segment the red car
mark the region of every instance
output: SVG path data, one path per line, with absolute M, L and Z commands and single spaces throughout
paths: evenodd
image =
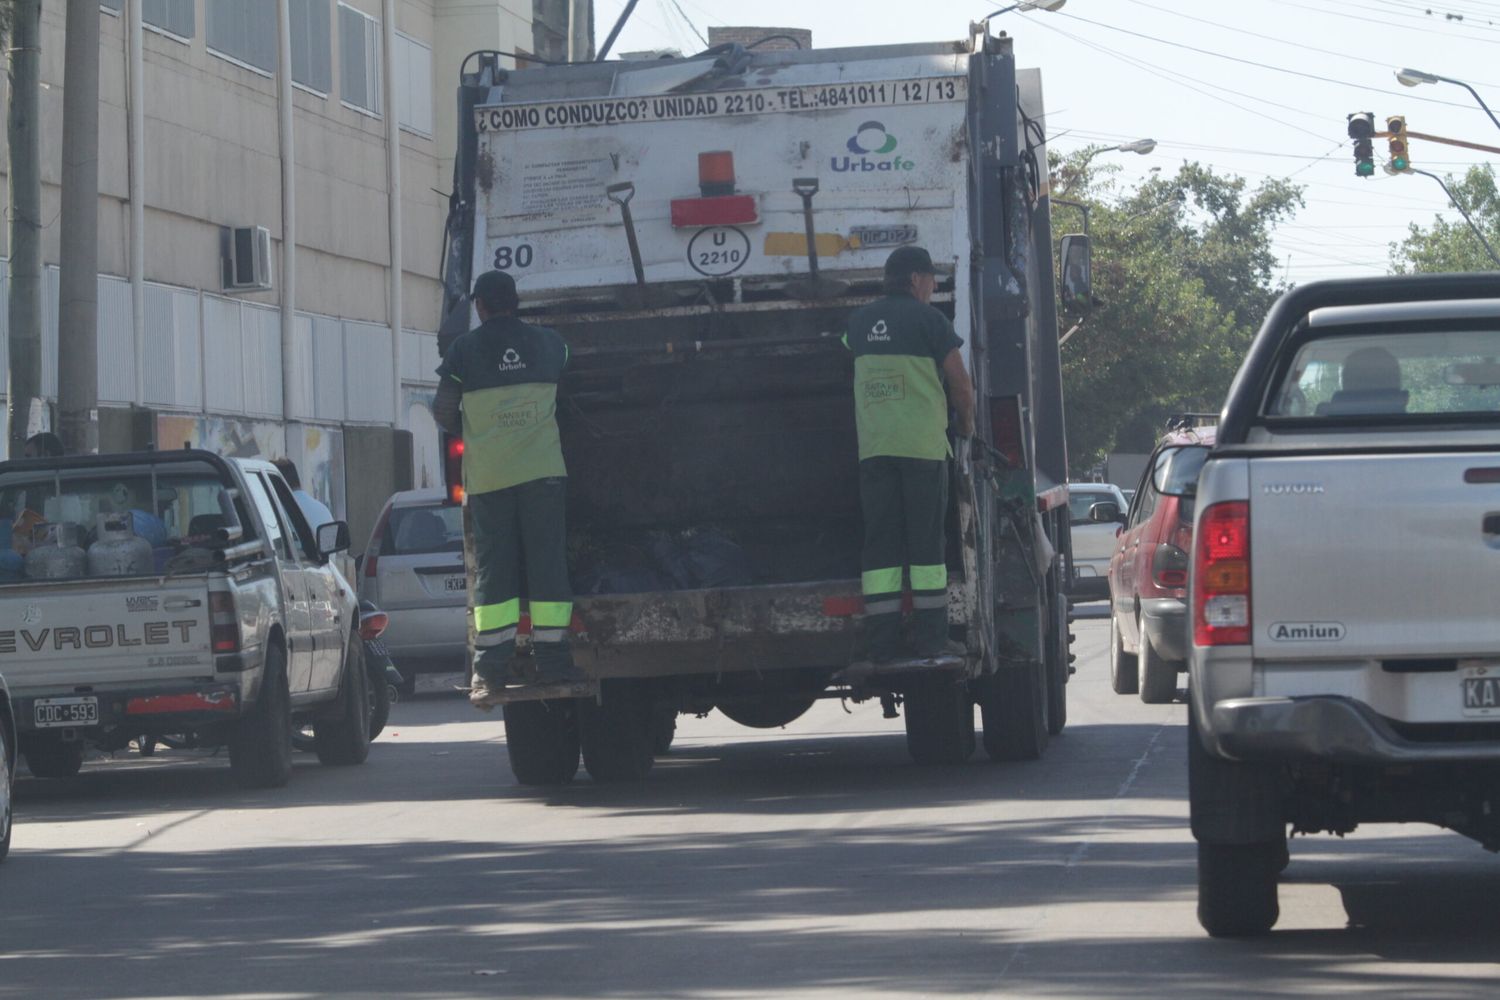
M 1110 671 L 1112 688 L 1117 694 L 1138 694 L 1145 703 L 1160 704 L 1176 700 L 1179 673 L 1185 671 L 1189 649 L 1185 614 L 1192 535 L 1193 497 L 1170 495 L 1184 484 L 1194 484 L 1216 436 L 1214 426 L 1174 430 L 1159 444 L 1151 456 L 1128 510 L 1114 518 L 1121 526 L 1108 571 L 1111 610 Z M 1095 520 L 1107 520 L 1111 511 L 1095 509 Z

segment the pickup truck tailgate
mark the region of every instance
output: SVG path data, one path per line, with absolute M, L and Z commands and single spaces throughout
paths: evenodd
M 1500 656 L 1500 483 L 1468 482 L 1465 474 L 1476 469 L 1500 469 L 1500 453 L 1441 453 L 1437 454 L 1370 454 L 1303 457 L 1256 457 L 1249 461 L 1253 654 L 1260 659 Z
M 159 583 L 155 580 L 101 582 L 97 579 L 14 587 L 0 593 L 0 672 L 13 690 L 22 691 L 85 684 L 96 686 L 119 682 L 149 682 L 213 674 L 206 580 L 200 576 Z

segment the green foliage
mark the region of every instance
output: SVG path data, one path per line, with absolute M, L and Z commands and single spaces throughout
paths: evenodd
M 1057 196 L 1089 203 L 1097 304 L 1062 350 L 1069 457 L 1074 475 L 1083 473 L 1112 451 L 1148 452 L 1161 435 L 1169 413 L 1219 411 L 1234 374 L 1264 314 L 1284 286 L 1275 278 L 1276 258 L 1271 245 L 1272 231 L 1303 205 L 1300 186 L 1272 179 L 1250 190 L 1243 178 L 1221 175 L 1198 163 L 1185 163 L 1174 176 L 1154 177 L 1130 191 L 1117 191 L 1106 170 L 1089 165 L 1089 150 L 1052 164 Z M 1071 209 L 1054 205 L 1054 226 L 1059 232 L 1072 226 Z M 1064 327 L 1079 319 L 1065 316 Z
M 1396 273 L 1481 271 L 1497 269 L 1495 263 L 1458 212 L 1453 219 L 1438 215 L 1427 228 L 1411 223 L 1407 239 L 1391 245 L 1390 259 Z M 1493 167 L 1485 165 L 1471 167 L 1463 179 L 1446 178 L 1447 185 L 1493 246 L 1500 246 L 1500 196 Z

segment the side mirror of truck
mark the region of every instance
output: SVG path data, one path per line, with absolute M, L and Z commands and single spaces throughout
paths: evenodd
M 1089 520 L 1094 523 L 1123 523 L 1123 514 L 1115 501 L 1102 501 L 1092 504 L 1089 510 Z
M 347 550 L 351 544 L 350 535 L 347 523 L 343 521 L 334 521 L 319 525 L 316 535 L 317 546 L 320 556 L 326 558 L 336 553 Z
M 1091 245 L 1089 235 L 1071 234 L 1062 237 L 1060 252 L 1061 296 L 1064 307 L 1075 312 L 1087 312 L 1092 306 L 1093 299 L 1092 292 Z

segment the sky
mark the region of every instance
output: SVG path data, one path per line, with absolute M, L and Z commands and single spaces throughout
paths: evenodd
M 1270 176 L 1304 185 L 1306 205 L 1275 237 L 1282 279 L 1292 282 L 1388 272 L 1390 243 L 1405 237 L 1409 223 L 1427 224 L 1439 213 L 1459 221 L 1438 183 L 1419 175 L 1357 177 L 1345 117 L 1351 112 L 1373 111 L 1380 129 L 1388 115 L 1405 115 L 1410 130 L 1500 147 L 1500 130 L 1463 87 L 1442 83 L 1406 88 L 1393 73 L 1404 66 L 1466 81 L 1500 114 L 1500 0 L 1069 0 L 1058 12 L 1010 11 L 992 21 L 992 30 L 1012 35 L 1019 65 L 1042 69 L 1051 149 L 1065 151 L 1150 137 L 1160 143 L 1149 156 L 1107 151 L 1093 162 L 1118 164 L 1117 181 L 1127 187 L 1157 167 L 1165 174 L 1192 160 L 1245 178 L 1251 187 Z M 708 26 L 726 24 L 809 28 L 817 48 L 965 38 L 968 24 L 1003 6 L 962 0 L 757 0 L 750 14 L 743 0 L 640 0 L 614 51 L 672 48 L 689 53 L 701 50 Z M 1492 154 L 1412 139 L 1412 166 L 1461 177 L 1470 165 L 1495 160 Z M 601 42 L 625 6 L 624 0 L 596 0 L 597 33 Z M 1376 140 L 1377 165 L 1385 160 L 1386 143 Z

